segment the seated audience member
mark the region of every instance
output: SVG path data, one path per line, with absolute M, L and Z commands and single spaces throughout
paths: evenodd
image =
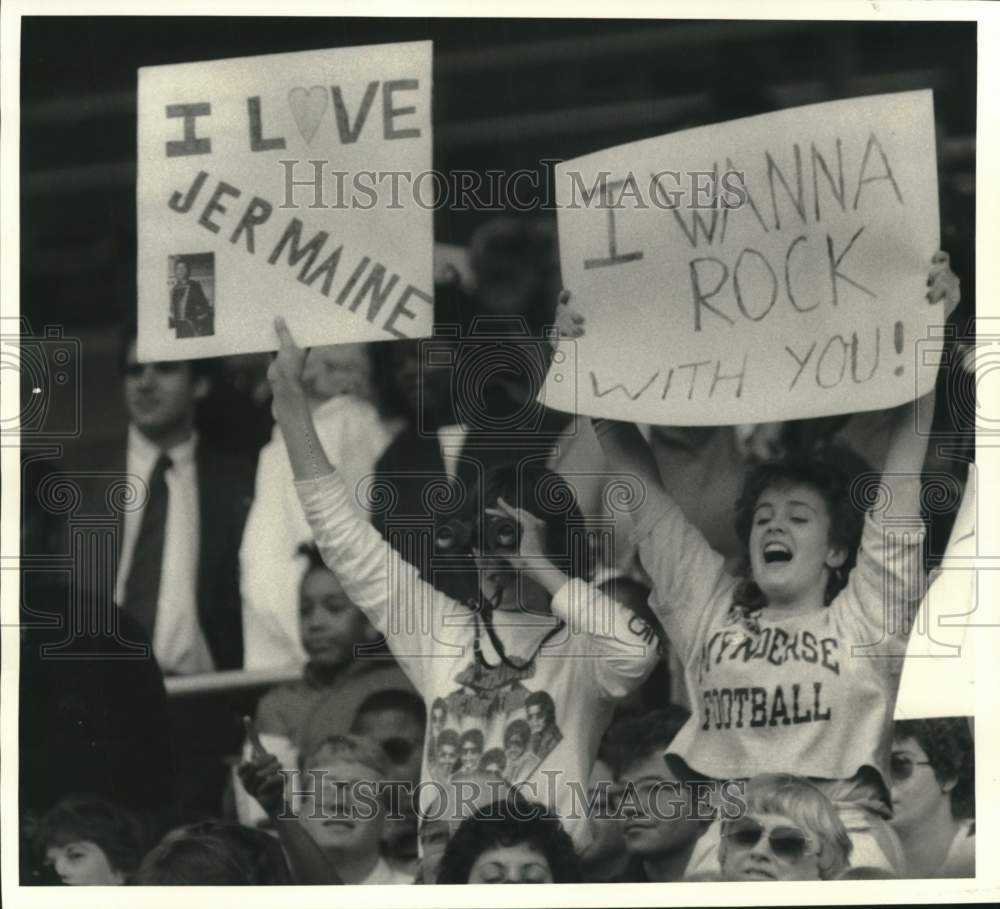
M 681 707 L 670 707 L 624 721 L 615 733 L 616 775 L 616 793 L 619 801 L 618 813 L 623 819 L 625 848 L 630 860 L 619 880 L 634 882 L 668 882 L 682 880 L 698 841 L 709 825 L 711 817 L 706 805 L 700 813 L 688 781 L 678 778 L 664 760 L 663 754 L 689 717 L 688 712 Z
M 345 884 L 411 884 L 414 876 L 393 869 L 381 854 L 388 794 L 384 784 L 392 779 L 391 765 L 382 748 L 376 742 L 354 735 L 337 735 L 329 738 L 303 762 L 302 790 L 312 790 L 315 777 L 315 795 L 304 797 L 297 813 L 303 826 L 326 855 Z
M 364 702 L 376 692 L 392 690 L 413 693 L 410 683 L 385 649 L 371 647 L 380 638 L 362 612 L 348 597 L 334 574 L 325 565 L 314 546 L 304 546 L 301 551 L 307 564 L 299 589 L 298 615 L 302 648 L 309 658 L 302 679 L 280 685 L 263 696 L 258 704 L 255 720 L 258 731 L 265 735 L 280 736 L 289 741 L 299 755 L 311 754 L 329 735 L 347 732 Z M 413 731 L 411 721 L 406 728 Z
M 443 884 L 467 884 L 579 883 L 583 880 L 579 861 L 571 839 L 557 817 L 514 790 L 502 798 L 482 807 L 461 823 L 449 842 L 442 859 L 437 882 Z
M 479 809 L 506 795 L 510 786 L 500 773 L 482 770 L 467 771 L 459 768 L 435 793 L 435 797 L 422 813 L 419 837 L 422 853 L 415 881 L 420 884 L 433 884 L 438 882 L 440 864 L 451 837 L 466 818 L 470 817 Z
M 815 786 L 803 778 L 781 773 L 767 773 L 748 780 L 744 794 L 746 813 L 739 818 L 722 820 L 719 856 L 723 879 L 728 881 L 827 880 L 838 877 L 848 866 L 852 844 L 846 829 L 829 799 Z
M 77 798 L 63 800 L 42 818 L 35 837 L 36 846 L 46 865 L 51 866 L 62 883 L 70 886 L 93 885 L 120 885 L 126 883 L 145 852 L 145 835 L 137 818 L 129 812 L 110 802 L 94 798 Z
M 599 747 L 587 786 L 587 802 L 593 839 L 579 854 L 584 877 L 587 882 L 608 882 L 620 879 L 628 862 L 628 856 L 625 849 L 623 818 L 617 813 L 612 787 L 617 750 L 616 744 L 621 724 L 616 721 L 606 732 Z
M 421 764 L 425 730 L 425 704 L 412 690 L 388 689 L 371 694 L 360 706 L 350 732 L 378 743 L 386 754 L 393 788 L 390 794 L 391 803 L 395 809 L 386 820 L 383 844 L 387 860 L 398 870 L 415 873 L 418 859 L 417 840 L 417 817 L 412 795 L 420 780 Z
M 223 821 L 209 821 L 183 827 L 170 832 L 144 858 L 130 883 L 141 886 L 251 886 L 292 884 L 293 880 L 279 842 L 265 832 Z
M 271 439 L 260 451 L 254 497 L 240 551 L 240 587 L 242 596 L 245 636 L 245 667 L 251 669 L 300 666 L 310 655 L 303 650 L 296 628 L 296 606 L 303 567 L 296 556 L 300 545 L 311 541 L 312 536 L 296 497 L 284 442 L 279 428 L 275 425 Z M 359 514 L 366 514 L 361 486 L 392 437 L 392 429 L 372 403 L 371 355 L 367 344 L 345 344 L 311 348 L 302 381 L 323 446 L 336 453 L 337 462 L 351 493 L 351 500 Z
M 973 739 L 967 722 L 963 717 L 896 721 L 890 766 L 894 814 L 892 824 L 901 840 L 905 857 L 904 878 L 975 877 L 975 815 L 974 792 L 975 776 Z

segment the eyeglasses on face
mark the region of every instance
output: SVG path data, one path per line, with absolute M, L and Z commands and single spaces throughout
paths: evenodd
M 918 761 L 905 754 L 895 753 L 890 756 L 890 774 L 894 782 L 903 782 L 911 778 L 913 774 L 915 766 L 930 766 L 930 761 Z
M 803 831 L 793 826 L 777 826 L 769 831 L 759 822 L 751 818 L 744 818 L 732 823 L 723 835 L 731 842 L 743 848 L 750 849 L 756 846 L 766 834 L 771 851 L 779 858 L 787 861 L 796 862 L 802 859 L 808 852 L 809 840 Z

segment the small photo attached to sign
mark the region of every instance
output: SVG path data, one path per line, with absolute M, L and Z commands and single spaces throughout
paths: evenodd
M 557 409 L 660 425 L 718 425 L 780 421 L 894 407 L 930 391 L 937 369 L 927 367 L 941 350 L 945 306 L 926 304 L 926 277 L 940 241 L 933 94 L 925 90 L 816 104 L 678 132 L 601 151 L 557 166 L 556 190 L 561 272 L 575 309 L 586 318 L 584 336 L 559 346 L 575 383 L 557 381 L 553 370 L 544 390 L 546 404 Z
M 145 67 L 138 71 L 137 277 L 138 355 L 144 362 L 189 359 L 275 350 L 274 317 L 283 315 L 298 344 L 314 346 L 425 337 L 433 325 L 433 230 L 431 88 L 432 42 L 422 41 Z
M 215 285 L 215 258 L 213 252 L 173 255 L 168 257 L 168 296 L 169 302 L 168 323 L 178 339 L 214 336 L 216 298 Z

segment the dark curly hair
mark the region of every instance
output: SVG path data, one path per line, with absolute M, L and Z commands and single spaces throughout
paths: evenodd
M 75 841 L 91 841 L 101 848 L 113 869 L 127 876 L 137 868 L 147 847 L 145 830 L 137 817 L 129 811 L 104 799 L 92 797 L 75 797 L 61 801 L 41 819 L 35 837 L 36 850 L 42 855 L 51 846 L 63 846 Z
M 549 555 L 560 560 L 561 565 L 570 577 L 586 577 L 590 571 L 585 523 L 572 486 L 560 475 L 534 462 L 505 464 L 496 464 L 489 467 L 471 491 L 463 508 L 463 517 L 475 530 L 477 537 L 482 520 L 481 508 L 497 508 L 497 500 L 502 497 L 510 506 L 522 508 L 546 524 L 546 549 Z
M 506 796 L 480 808 L 462 822 L 449 842 L 441 862 L 437 882 L 441 884 L 467 884 L 475 861 L 484 852 L 491 849 L 525 845 L 537 851 L 546 858 L 555 883 L 582 883 L 581 867 L 571 839 L 559 819 L 540 804 L 530 801 L 515 789 L 510 791 Z
M 824 601 L 829 604 L 846 583 L 847 577 L 855 564 L 864 524 L 864 511 L 856 502 L 851 490 L 859 478 L 872 472 L 866 461 L 849 449 L 831 445 L 808 457 L 798 456 L 759 464 L 749 471 L 736 507 L 736 531 L 743 542 L 746 579 L 737 586 L 734 596 L 736 606 L 753 609 L 767 605 L 765 595 L 749 575 L 749 542 L 755 508 L 760 496 L 769 488 L 796 485 L 806 486 L 820 495 L 826 505 L 830 519 L 830 544 L 847 552 L 847 558 L 840 570 L 830 573 Z
M 952 816 L 957 819 L 975 817 L 975 772 L 973 736 L 966 718 L 950 717 L 897 721 L 894 726 L 894 737 L 898 740 L 913 739 L 925 753 L 937 780 L 941 785 L 953 779 L 958 781 L 950 793 Z

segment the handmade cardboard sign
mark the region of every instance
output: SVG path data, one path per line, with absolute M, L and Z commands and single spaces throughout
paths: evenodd
M 884 408 L 905 402 L 930 389 L 935 370 L 924 368 L 939 349 L 944 304 L 927 305 L 925 280 L 940 239 L 932 92 L 920 91 L 819 104 L 698 128 L 603 151 L 557 166 L 556 191 L 562 277 L 575 309 L 586 317 L 584 337 L 560 344 L 544 393 L 546 403 L 559 409 L 648 423 L 694 425 L 752 423 Z
M 432 326 L 433 246 L 432 205 L 421 204 L 420 176 L 431 169 L 431 42 L 413 42 L 141 68 L 138 86 L 138 353 L 141 360 L 186 359 L 275 349 L 274 316 L 283 314 L 299 344 L 310 345 L 425 336 Z

